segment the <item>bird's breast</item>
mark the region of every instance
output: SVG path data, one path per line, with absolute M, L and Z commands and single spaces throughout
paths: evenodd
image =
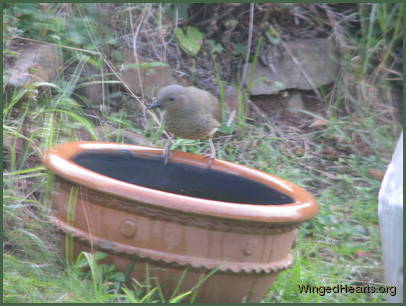
M 186 117 L 176 116 L 165 116 L 165 128 L 171 133 L 178 137 L 190 139 L 201 139 L 208 138 L 211 134 L 214 129 L 218 127 L 218 125 L 216 121 L 207 116 L 190 116 Z

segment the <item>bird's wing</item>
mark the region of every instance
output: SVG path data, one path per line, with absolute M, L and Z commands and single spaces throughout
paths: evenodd
M 207 113 L 214 117 L 217 121 L 221 122 L 221 110 L 219 102 L 217 98 L 213 95 L 207 91 L 199 89 L 195 87 L 187 87 L 191 97 L 198 97 L 199 100 L 203 102 L 204 103 L 199 103 L 199 107 L 203 113 Z

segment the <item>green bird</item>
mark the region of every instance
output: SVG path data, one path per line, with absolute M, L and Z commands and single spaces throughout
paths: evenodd
M 208 92 L 194 87 L 186 87 L 179 85 L 170 85 L 160 89 L 157 94 L 157 99 L 149 105 L 148 109 L 157 108 L 161 108 L 164 112 L 165 129 L 170 133 L 170 137 L 164 149 L 164 160 L 166 165 L 170 155 L 170 150 L 172 141 L 175 136 L 188 139 L 208 139 L 211 150 L 209 156 L 209 167 L 216 156 L 216 151 L 212 141 L 212 137 L 220 126 L 221 117 L 219 100 Z

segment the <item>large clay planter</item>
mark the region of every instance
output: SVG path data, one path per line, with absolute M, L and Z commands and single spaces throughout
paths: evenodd
M 207 158 L 196 154 L 173 151 L 168 165 L 163 164 L 161 149 L 122 144 L 91 142 L 78 142 L 57 145 L 45 154 L 44 163 L 56 176 L 57 185 L 53 198 L 53 221 L 63 235 L 68 234 L 73 237 L 75 254 L 83 250 L 99 250 L 110 253 L 111 262 L 122 272 L 134 265 L 131 277 L 144 282 L 147 276 L 157 279 L 168 298 L 180 282 L 179 293 L 188 291 L 205 275 L 217 269 L 198 289 L 196 302 L 224 302 L 259 301 L 269 288 L 279 272 L 289 267 L 292 263 L 291 249 L 295 241 L 297 226 L 318 214 L 318 205 L 309 193 L 288 181 L 244 166 L 216 159 L 207 169 Z

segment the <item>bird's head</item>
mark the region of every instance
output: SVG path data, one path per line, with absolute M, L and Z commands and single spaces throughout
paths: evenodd
M 187 108 L 190 103 L 190 99 L 187 94 L 187 90 L 185 87 L 178 85 L 170 85 L 159 89 L 156 100 L 150 103 L 148 107 L 150 109 L 156 108 L 160 108 L 166 111 L 172 111 L 181 110 Z

